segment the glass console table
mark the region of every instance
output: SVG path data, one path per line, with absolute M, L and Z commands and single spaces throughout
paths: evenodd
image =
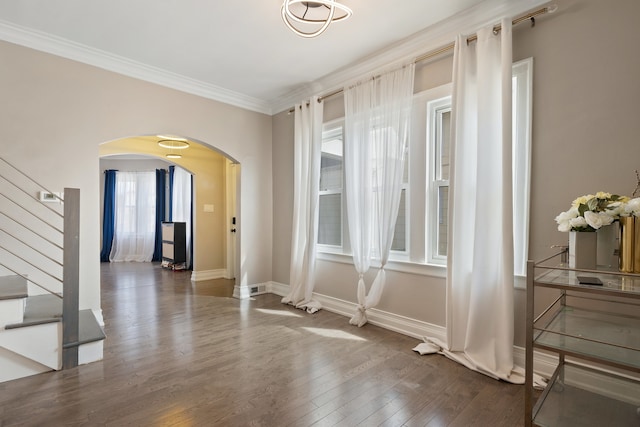
M 527 268 L 526 359 L 525 426 L 640 426 L 640 275 L 601 270 L 573 270 L 561 263 L 554 263 L 562 253 L 537 263 L 529 262 Z M 534 399 L 533 380 L 533 367 L 534 349 L 558 355 L 558 365 L 546 388 L 538 398 Z M 535 308 L 542 309 L 536 317 Z M 594 281 L 602 284 L 587 284 Z

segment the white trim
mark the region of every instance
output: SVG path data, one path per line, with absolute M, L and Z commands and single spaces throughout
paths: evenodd
M 237 284 L 234 286 L 233 297 L 233 298 L 240 299 L 246 299 L 250 297 L 251 296 L 250 291 L 250 287 L 248 286 L 241 286 Z
M 156 67 L 148 65 L 120 56 L 65 39 L 14 24 L 0 19 L 0 39 L 6 41 L 76 61 L 120 74 L 217 101 L 249 110 L 265 114 L 271 114 L 272 110 L 268 102 L 217 86 L 190 78 Z
M 237 299 L 246 299 L 258 295 L 269 293 L 273 293 L 278 294 L 278 293 L 272 291 L 273 288 L 270 281 L 264 283 L 260 283 L 249 285 L 244 286 L 240 286 L 236 284 L 234 288 L 233 297 Z M 288 285 L 287 287 L 287 293 L 288 291 Z
M 78 347 L 78 364 L 81 365 L 87 364 L 103 360 L 103 354 L 104 340 L 99 340 L 92 342 L 83 344 Z
M 425 247 L 426 251 L 425 258 L 429 263 L 446 266 L 446 257 L 438 254 L 439 242 L 438 238 L 439 224 L 439 191 L 441 187 L 449 187 L 449 180 L 441 179 L 440 174 L 442 156 L 440 148 L 442 141 L 442 113 L 451 112 L 452 98 L 452 89 L 453 85 L 449 83 L 438 88 L 444 96 L 438 97 L 432 96 L 437 93 L 432 89 L 421 94 L 420 100 L 426 100 L 426 130 L 427 135 L 424 166 L 427 184 L 426 193 L 424 198 L 426 218 L 425 231 Z
M 226 232 L 226 257 L 227 261 L 226 270 L 224 278 L 228 279 L 232 279 L 236 277 L 236 249 L 238 244 L 237 229 L 238 231 L 237 205 L 236 200 L 238 200 L 237 191 L 237 172 L 236 165 L 232 160 L 227 158 L 225 161 L 225 217 L 227 222 L 228 228 Z
M 276 295 L 283 296 L 283 297 L 288 295 L 290 286 L 288 285 L 277 282 L 271 281 L 266 283 L 267 287 L 267 292 L 272 293 Z
M 515 246 L 516 253 L 514 254 L 515 264 L 515 274 L 526 275 L 526 262 L 528 258 L 530 204 L 531 183 L 532 135 L 532 122 L 533 106 L 532 102 L 533 92 L 532 88 L 533 82 L 533 59 L 532 57 L 513 63 L 512 68 L 512 77 L 516 77 L 520 87 L 514 88 L 517 95 L 517 105 L 513 106 L 516 113 L 513 119 L 517 122 L 513 127 L 513 132 L 516 133 L 513 143 L 514 169 L 514 181 L 522 180 L 522 186 L 514 185 L 514 242 L 521 243 Z M 522 198 L 519 204 L 517 190 Z M 523 163 L 517 164 L 519 158 Z M 519 227 L 517 226 L 519 222 L 523 224 Z
M 446 339 L 445 327 L 440 326 L 373 308 L 366 311 L 369 323 L 396 332 L 419 339 L 421 339 L 426 336 L 435 337 L 442 340 Z M 357 304 L 352 302 L 313 292 L 313 298 L 322 304 L 323 309 L 347 317 L 351 317 L 357 308 Z M 267 285 L 267 290 L 277 295 L 284 296 L 288 295 L 289 285 L 271 281 Z
M 538 351 L 534 351 L 534 372 L 547 379 L 552 376 L 558 364 L 558 359 L 557 355 Z M 513 357 L 514 365 L 524 368 L 526 364 L 525 348 L 513 345 Z
M 226 278 L 227 274 L 227 269 L 216 269 L 214 270 L 208 270 L 192 271 L 191 277 L 190 281 L 198 281 L 215 279 Z
M 413 261 L 395 260 L 389 260 L 385 267 L 385 270 L 418 275 L 423 276 L 441 278 L 446 278 L 446 266 L 414 262 Z M 353 265 L 353 260 L 351 255 L 337 253 L 319 252 L 317 255 L 317 260 L 329 262 Z M 379 260 L 371 260 L 371 268 L 380 268 L 380 264 Z

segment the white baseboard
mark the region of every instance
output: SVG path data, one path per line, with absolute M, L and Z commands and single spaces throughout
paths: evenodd
M 557 355 L 554 355 L 537 351 L 534 351 L 534 372 L 545 378 L 550 378 L 558 365 L 558 359 Z M 514 346 L 513 353 L 514 365 L 524 368 L 525 366 L 525 348 L 518 346 Z
M 226 278 L 227 273 L 226 269 L 217 269 L 213 270 L 208 270 L 192 271 L 191 277 L 190 281 L 198 281 L 215 279 Z
M 238 299 L 242 299 L 249 298 L 252 296 L 268 293 L 276 293 L 269 290 L 269 283 L 260 283 L 247 286 L 240 286 L 236 284 L 234 288 L 233 297 Z
M 369 323 L 421 340 L 424 336 L 434 337 L 442 340 L 446 340 L 446 332 L 444 327 L 384 311 L 373 308 L 367 311 L 367 318 Z M 357 309 L 357 304 L 351 302 L 314 292 L 313 296 L 326 310 L 350 318 Z M 289 286 L 281 283 L 270 281 L 267 286 L 267 291 L 282 296 L 286 296 L 289 291 Z
M 433 337 L 446 342 L 446 328 L 441 326 L 372 308 L 366 312 L 369 323 L 421 340 L 425 337 Z M 325 295 L 314 293 L 314 298 L 321 303 L 325 310 L 351 318 L 357 307 L 355 303 Z M 544 377 L 549 378 L 553 373 L 558 363 L 557 356 L 535 351 L 534 356 L 534 371 Z M 288 285 L 272 281 L 267 283 L 267 292 L 282 296 L 286 296 L 290 290 Z M 525 348 L 514 345 L 514 364 L 521 367 L 525 367 Z
M 78 364 L 80 365 L 92 363 L 98 361 L 103 360 L 103 351 L 104 341 L 102 340 L 84 344 L 78 347 Z

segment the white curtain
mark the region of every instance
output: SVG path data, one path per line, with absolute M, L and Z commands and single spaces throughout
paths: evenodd
M 410 115 L 413 93 L 414 63 L 345 89 L 345 186 L 349 229 L 354 265 L 359 276 L 357 288 L 358 308 L 349 323 L 362 327 L 367 321 L 366 310 L 377 305 L 381 297 L 385 283 L 385 268 L 391 247 L 401 194 L 402 181 L 408 137 Z M 367 296 L 364 276 L 370 267 L 372 257 L 379 259 L 381 265 Z
M 312 299 L 315 277 L 316 244 L 318 229 L 318 213 L 322 134 L 323 104 L 318 102 L 318 97 L 313 97 L 308 103 L 304 102 L 295 106 L 294 129 L 294 199 L 291 250 L 290 279 L 290 292 L 282 299 L 283 303 L 291 304 L 310 313 L 318 311 L 321 307 L 320 303 Z
M 133 261 L 138 262 L 151 262 L 155 247 L 155 227 L 156 191 L 155 172 L 123 172 L 117 171 L 116 176 L 115 216 L 114 238 L 109 260 L 113 262 Z
M 477 32 L 477 43 L 467 44 L 466 37 L 460 36 L 456 40 L 454 56 L 452 118 L 451 173 L 449 195 L 449 215 L 447 273 L 447 344 L 430 339 L 421 352 L 438 351 L 472 369 L 493 377 L 516 383 L 524 383 L 524 371 L 513 364 L 514 309 L 513 304 L 514 271 L 512 181 L 512 86 L 511 20 L 502 19 L 502 31 L 497 36 L 489 26 Z
M 174 222 L 186 222 L 186 264 L 188 267 L 191 263 L 191 221 L 192 195 L 191 174 L 182 168 L 175 166 L 173 178 L 172 216 L 171 220 Z

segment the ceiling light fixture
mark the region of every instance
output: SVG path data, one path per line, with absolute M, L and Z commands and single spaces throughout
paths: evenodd
M 186 140 L 179 138 L 174 139 L 160 139 L 157 144 L 161 147 L 169 149 L 170 151 L 166 156 L 167 158 L 174 159 L 179 159 L 183 156 L 173 150 L 181 150 L 189 148 L 189 144 Z
M 158 145 L 161 147 L 171 149 L 179 149 L 179 150 L 188 148 L 189 147 L 189 143 L 183 140 L 167 139 L 163 139 L 158 141 Z
M 352 14 L 352 10 L 334 0 L 316 0 L 312 1 L 292 0 L 284 0 L 281 10 L 282 18 L 288 28 L 301 37 L 310 38 L 318 36 L 324 32 L 332 22 L 342 21 L 348 19 Z M 315 31 L 306 32 L 298 28 L 299 25 L 309 28 L 315 28 Z

